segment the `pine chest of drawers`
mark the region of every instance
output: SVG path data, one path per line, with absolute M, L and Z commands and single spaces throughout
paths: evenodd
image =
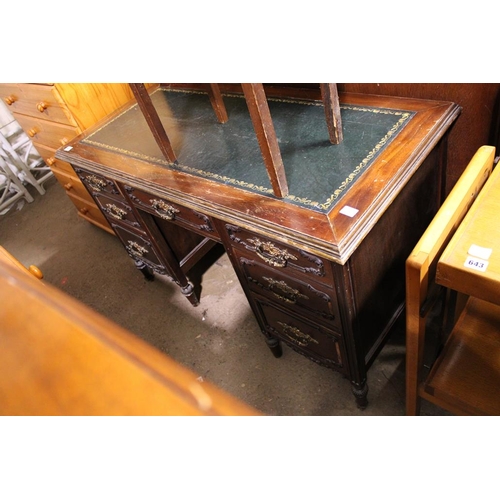
M 100 84 L 58 83 L 50 84 L 14 83 L 12 84 L 0 84 L 0 95 L 17 121 L 32 140 L 36 149 L 50 168 L 82 218 L 107 231 L 113 233 L 107 221 L 68 163 L 55 158 L 55 151 L 63 146 L 94 124 L 133 98 L 128 84 Z

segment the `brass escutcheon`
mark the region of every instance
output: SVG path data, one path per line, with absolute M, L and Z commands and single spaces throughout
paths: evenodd
M 297 260 L 297 258 L 286 250 L 277 248 L 273 243 L 269 242 L 263 242 L 256 238 L 246 240 L 253 245 L 254 245 L 254 249 L 258 256 L 267 263 L 275 267 L 285 267 L 289 259 L 293 260 Z
M 155 199 L 151 199 L 150 202 L 152 207 L 159 216 L 163 219 L 168 220 L 172 220 L 175 218 L 175 214 L 180 211 L 165 202 L 166 201 Z
M 127 214 L 127 212 L 113 204 L 108 204 L 106 205 L 107 209 L 106 212 L 112 217 L 118 220 L 122 220 Z
M 90 175 L 85 178 L 86 181 L 93 190 L 99 192 L 103 191 L 106 188 L 107 184 L 104 180 L 100 179 L 93 175 Z
M 298 298 L 307 299 L 308 301 L 309 297 L 305 295 L 300 293 L 299 290 L 295 289 L 291 287 L 284 281 L 279 281 L 269 277 L 263 277 L 269 284 L 268 289 L 279 299 L 284 301 L 288 303 L 295 304 Z M 283 295 L 274 291 L 273 288 L 276 288 L 286 295 Z
M 144 247 L 138 244 L 137 242 L 129 240 L 126 249 L 133 255 L 139 258 L 148 253 L 148 250 Z
M 309 335 L 302 332 L 297 328 L 282 322 L 277 322 L 283 329 L 283 333 L 292 341 L 298 345 L 302 347 L 308 346 L 310 342 L 315 342 L 313 343 L 319 344 L 319 342 L 315 339 Z

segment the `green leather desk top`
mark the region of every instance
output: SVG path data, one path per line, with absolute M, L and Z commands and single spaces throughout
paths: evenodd
M 136 103 L 86 137 L 82 143 L 113 151 L 197 176 L 202 177 L 274 198 L 271 186 L 244 98 L 240 96 L 225 95 L 224 100 L 230 120 L 224 124 L 218 123 L 207 94 L 159 88 L 152 95 L 152 100 L 170 139 L 179 162 L 178 166 L 169 164 L 160 151 Z M 340 145 L 332 145 L 329 141 L 322 102 L 300 102 L 269 98 L 268 101 L 281 151 L 290 193 L 283 201 L 327 214 L 342 197 L 348 189 L 410 122 L 415 113 L 411 111 L 365 106 L 341 105 L 344 140 Z
M 420 182 L 419 169 L 431 154 L 428 164 L 442 172 L 445 157 L 436 148 L 460 113 L 460 107 L 449 102 L 347 93 L 340 95 L 344 141 L 339 145 L 332 145 L 329 141 L 322 101 L 302 101 L 268 98 L 288 182 L 289 196 L 283 199 L 274 197 L 245 99 L 238 95 L 224 95 L 229 118 L 226 124 L 218 123 L 207 94 L 163 87 L 152 90 L 152 99 L 172 143 L 180 165 L 170 165 L 163 156 L 136 101 L 132 101 L 57 151 L 55 157 L 73 165 L 213 217 L 344 264 L 397 198 L 408 185 Z

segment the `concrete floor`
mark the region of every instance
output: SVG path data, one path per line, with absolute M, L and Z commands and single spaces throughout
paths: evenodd
M 45 183 L 47 193 L 42 196 L 28 186 L 36 201 L 19 209 L 15 206 L 6 214 L 0 216 L 0 244 L 27 266 L 34 264 L 42 270 L 45 281 L 64 291 L 135 334 L 216 385 L 267 415 L 293 416 L 360 415 L 396 416 L 404 415 L 404 323 L 400 322 L 368 373 L 369 405 L 365 410 L 357 409 L 348 380 L 337 373 L 314 363 L 285 346 L 283 355 L 279 360 L 273 357 L 266 345 L 226 254 L 214 252 L 211 256 L 213 262 L 202 278 L 201 304 L 193 308 L 174 283 L 160 277 L 152 282 L 146 281 L 126 253 L 118 239 L 78 217 L 75 208 L 54 178 Z M 442 410 L 424 401 L 421 415 L 449 415 Z

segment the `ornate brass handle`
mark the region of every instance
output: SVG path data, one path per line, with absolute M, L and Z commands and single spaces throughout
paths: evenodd
M 127 214 L 126 210 L 124 210 L 120 208 L 113 204 L 106 204 L 107 209 L 106 210 L 107 213 L 112 217 L 118 220 L 122 220 Z
M 286 250 L 277 248 L 273 243 L 269 242 L 263 242 L 256 238 L 252 238 L 247 241 L 252 244 L 257 255 L 263 260 L 267 263 L 275 267 L 285 267 L 288 260 L 297 260 L 297 258 Z
M 85 177 L 85 179 L 89 186 L 95 191 L 100 192 L 104 190 L 107 185 L 105 181 L 101 179 L 100 179 L 93 175 L 88 175 L 90 176 Z
M 38 103 L 37 106 L 38 111 L 42 113 L 48 108 L 48 104 L 46 102 L 42 101 Z
M 318 344 L 320 343 L 315 339 L 309 335 L 302 332 L 297 328 L 282 322 L 277 322 L 283 329 L 283 333 L 292 341 L 297 345 L 301 347 L 305 347 L 309 345 L 310 341 L 315 343 Z
M 180 212 L 176 208 L 168 204 L 162 200 L 155 199 L 151 199 L 150 202 L 152 207 L 159 217 L 166 220 L 172 220 L 175 218 L 175 214 Z
M 300 293 L 299 290 L 295 289 L 291 287 L 284 281 L 279 281 L 265 276 L 263 277 L 269 284 L 268 289 L 279 299 L 283 301 L 288 303 L 295 304 L 298 298 L 309 299 L 309 297 L 305 295 Z M 283 295 L 274 291 L 273 288 L 276 288 L 285 294 Z
M 129 240 L 126 248 L 129 253 L 136 257 L 141 258 L 142 258 L 143 255 L 148 253 L 148 250 L 144 247 L 133 241 Z

